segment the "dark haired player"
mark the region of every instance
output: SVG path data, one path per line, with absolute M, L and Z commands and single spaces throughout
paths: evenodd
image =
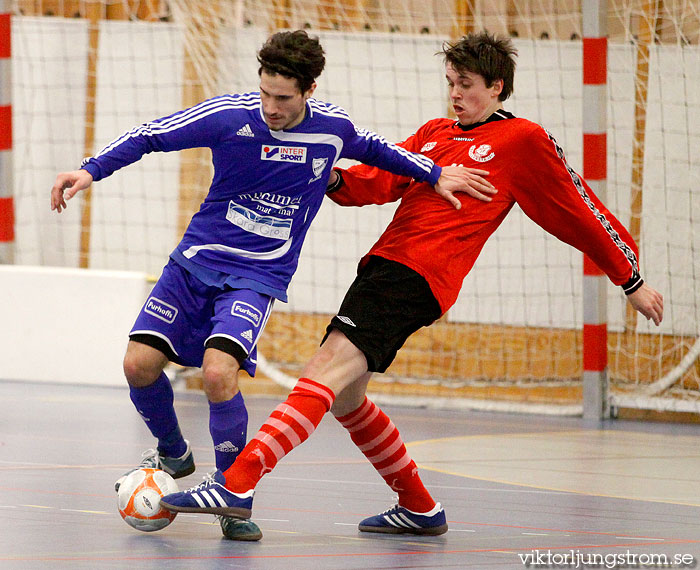
M 356 127 L 342 108 L 311 98 L 326 60 L 319 41 L 300 30 L 273 34 L 258 51 L 260 91 L 215 97 L 189 109 L 141 125 L 120 136 L 93 157 L 85 160 L 80 170 L 58 174 L 51 192 L 51 207 L 60 213 L 76 192 L 153 152 L 206 147 L 211 148 L 215 174 L 207 194 L 133 325 L 123 365 L 132 400 L 157 442 L 157 449 L 146 452 L 140 467 L 159 467 L 177 478 L 193 473 L 195 466 L 190 446 L 181 433 L 173 404 L 173 390 L 163 370 L 168 361 L 202 368 L 204 389 L 210 406 L 209 424 L 218 469 L 225 471 L 246 443 L 247 411 L 238 388 L 238 372 L 241 367 L 253 376 L 256 365 L 256 343 L 266 324 L 275 299 L 287 301 L 287 287 L 295 271 L 303 241 L 323 199 L 331 170 L 338 158 L 350 158 L 425 182 L 447 198 L 456 201 L 450 192 L 481 184 L 479 177 L 462 168 L 441 168 L 428 159 L 388 143 L 380 136 Z M 221 523 L 228 538 L 257 541 L 262 534 L 252 522 Z
M 348 291 L 337 316 L 332 319 L 324 343 L 304 369 L 296 387 L 251 440 L 228 471 L 214 473 L 196 488 L 164 497 L 161 504 L 174 511 L 217 513 L 245 517 L 250 516 L 255 486 L 264 474 L 269 473 L 283 456 L 310 436 L 329 408 L 390 487 L 398 494 L 398 505 L 360 522 L 360 531 L 386 533 L 441 534 L 448 530 L 444 510 L 427 492 L 393 422 L 364 395 L 371 373 L 385 371 L 406 339 L 416 330 L 433 322 L 454 304 L 463 281 L 486 241 L 516 203 L 542 228 L 588 255 L 626 295 L 634 309 L 658 325 L 663 318 L 663 298 L 643 281 L 638 270 L 638 250 L 631 236 L 565 160 L 563 150 L 543 127 L 505 111 L 501 103 L 512 93 L 516 53 L 510 41 L 479 32 L 444 48 L 449 93 L 458 120 L 432 119 L 401 145 L 408 150 L 424 153 L 440 164 L 456 164 L 489 169 L 489 180 L 499 190 L 492 200 L 482 204 L 469 197 L 460 197 L 464 207 L 457 212 L 422 185 L 405 176 L 388 174 L 367 166 L 352 167 L 331 182 L 331 198 L 345 206 L 402 200 L 390 224 L 359 266 L 358 276 Z

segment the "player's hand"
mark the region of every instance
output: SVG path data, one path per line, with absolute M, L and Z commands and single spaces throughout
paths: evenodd
M 658 326 L 661 322 L 663 318 L 663 298 L 661 294 L 649 286 L 644 282 L 639 289 L 627 296 L 628 300 L 634 309 L 641 313 L 648 320 L 652 320 Z
M 327 184 L 327 188 L 331 187 L 338 182 L 339 175 L 337 171 L 335 170 L 331 170 L 331 173 Z
M 461 203 L 458 198 L 453 194 L 456 192 L 465 192 L 471 196 L 481 201 L 490 202 L 493 194 L 497 193 L 496 189 L 489 181 L 484 178 L 490 173 L 484 170 L 458 166 L 446 166 L 442 168 L 442 173 L 435 186 L 435 189 L 438 194 L 448 201 L 457 209 L 461 209 Z
M 59 173 L 51 190 L 51 210 L 57 210 L 59 214 L 67 207 L 66 201 L 71 199 L 78 191 L 87 189 L 91 184 L 93 180 L 92 175 L 87 171 L 82 169 L 74 171 Z

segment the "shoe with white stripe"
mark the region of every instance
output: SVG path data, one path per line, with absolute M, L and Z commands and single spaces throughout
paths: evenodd
M 184 491 L 166 495 L 160 499 L 161 506 L 173 512 L 191 512 L 230 516 L 241 519 L 249 519 L 252 513 L 253 489 L 243 494 L 232 493 L 225 486 L 225 477 L 221 471 L 217 470 L 212 473 L 207 474 L 203 482 L 196 486 Z
M 367 532 L 393 534 L 438 535 L 444 534 L 448 529 L 444 510 L 438 502 L 433 509 L 426 513 L 415 513 L 397 504 L 382 513 L 361 521 L 358 527 L 360 531 Z

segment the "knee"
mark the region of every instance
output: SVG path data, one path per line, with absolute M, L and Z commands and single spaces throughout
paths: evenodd
M 336 418 L 344 416 L 358 409 L 364 402 L 365 396 L 364 392 L 357 392 L 347 389 L 342 391 L 334 401 L 330 411 Z
M 128 383 L 133 387 L 144 387 L 149 385 L 156 381 L 162 370 L 162 366 L 155 366 L 150 363 L 136 354 L 127 351 L 123 363 L 123 370 Z
M 204 391 L 209 401 L 214 402 L 219 402 L 228 400 L 234 397 L 238 391 L 238 380 L 237 376 L 238 368 L 218 363 L 213 363 L 204 366 L 202 370 L 203 386 Z

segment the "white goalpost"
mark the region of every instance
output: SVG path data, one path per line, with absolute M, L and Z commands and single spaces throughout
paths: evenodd
M 639 242 L 641 274 L 665 296 L 665 319 L 659 328 L 629 314 L 623 293 L 603 278 L 594 285 L 597 310 L 583 303 L 591 289 L 581 254 L 546 234 L 515 208 L 485 247 L 454 308 L 435 325 L 412 336 L 387 374 L 374 378 L 369 388 L 380 401 L 416 405 L 561 414 L 583 414 L 587 325 L 605 325 L 602 370 L 591 370 L 602 383 L 594 413 L 650 410 L 700 413 L 700 109 L 700 0 L 397 0 L 283 0 L 54 0 L 10 1 L 13 41 L 11 64 L 14 133 L 12 190 L 14 206 L 14 264 L 139 271 L 157 276 L 207 189 L 212 174 L 208 151 L 200 149 L 170 154 L 155 153 L 98 184 L 58 219 L 48 208 L 48 191 L 56 172 L 79 166 L 80 160 L 135 124 L 174 112 L 218 93 L 257 90 L 256 51 L 272 30 L 303 27 L 321 38 L 328 59 L 315 96 L 346 108 L 356 124 L 399 142 L 428 119 L 450 114 L 442 64 L 436 55 L 444 41 L 481 28 L 511 37 L 519 52 L 514 95 L 504 105 L 513 113 L 544 125 L 557 139 L 574 169 L 583 175 Z M 260 373 L 288 387 L 317 346 L 355 273 L 356 265 L 390 221 L 395 206 L 342 208 L 326 201 L 310 231 L 286 304 L 278 303 L 260 343 Z M 606 37 L 606 84 L 586 83 L 586 40 Z M 605 137 L 606 176 L 603 184 L 584 171 L 586 134 Z M 603 31 L 585 22 L 592 5 Z M 600 106 L 591 120 L 593 93 Z

